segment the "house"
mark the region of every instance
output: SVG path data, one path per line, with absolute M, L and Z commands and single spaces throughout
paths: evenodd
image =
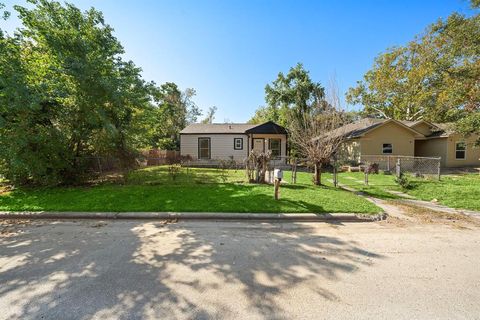
M 430 123 L 422 120 L 416 121 L 399 121 L 392 119 L 381 119 L 365 118 L 353 123 L 348 124 L 333 131 L 332 133 L 345 135 L 348 141 L 343 144 L 341 152 L 342 156 L 351 159 L 360 159 L 366 156 L 387 156 L 441 157 L 440 163 L 442 167 L 449 168 L 476 166 L 480 166 L 480 148 L 474 148 L 475 136 L 465 138 L 449 129 L 447 124 Z
M 242 162 L 250 153 L 253 150 L 260 152 L 271 150 L 273 158 L 285 160 L 287 153 L 287 131 L 281 126 L 271 121 L 259 125 L 257 124 L 234 124 L 230 123 L 214 124 L 192 124 L 188 126 L 180 132 L 180 150 L 181 156 L 189 156 L 195 160 L 208 162 L 218 160 L 233 160 L 237 162 Z

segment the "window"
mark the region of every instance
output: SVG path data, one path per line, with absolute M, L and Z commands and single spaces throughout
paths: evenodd
M 234 150 L 243 150 L 243 138 L 234 138 Z
M 466 159 L 466 144 L 463 142 L 457 142 L 455 145 L 455 159 L 458 160 L 462 160 Z
M 392 154 L 393 152 L 393 148 L 391 143 L 385 143 L 384 145 L 383 143 L 382 149 L 382 153 L 385 154 Z
M 198 159 L 210 159 L 211 154 L 210 149 L 210 138 L 198 138 Z
M 280 157 L 281 155 L 281 139 L 269 139 L 269 149 L 270 149 L 272 153 L 272 157 Z

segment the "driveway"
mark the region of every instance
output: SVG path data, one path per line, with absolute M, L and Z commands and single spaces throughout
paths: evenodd
M 477 226 L 451 223 L 425 224 L 402 222 L 394 219 L 378 223 L 327 224 L 323 223 L 265 223 L 198 221 L 169 223 L 158 221 L 34 221 L 11 225 L 5 222 L 0 227 L 0 318 L 5 319 L 141 319 L 373 319 L 480 319 L 480 230 Z

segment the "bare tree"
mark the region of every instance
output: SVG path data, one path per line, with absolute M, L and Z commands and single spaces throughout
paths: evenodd
M 345 134 L 342 126 L 345 124 L 345 113 L 340 109 L 340 105 L 338 97 L 338 91 L 333 83 L 331 92 L 327 100 L 322 101 L 309 112 L 304 114 L 302 118 L 293 118 L 291 122 L 290 131 L 290 140 L 295 146 L 298 151 L 314 169 L 313 181 L 315 185 L 321 185 L 321 171 L 323 166 L 329 164 L 331 160 L 345 140 Z

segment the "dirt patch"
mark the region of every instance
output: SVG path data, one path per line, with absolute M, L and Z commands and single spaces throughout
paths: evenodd
M 380 225 L 387 226 L 393 226 L 401 228 L 406 228 L 414 224 L 412 221 L 410 221 L 403 219 L 402 218 L 389 215 L 388 215 L 386 219 L 379 222 Z
M 457 228 L 464 229 L 462 228 L 480 227 L 480 220 L 463 214 L 447 213 L 426 208 L 410 204 L 400 203 L 392 201 L 390 202 L 402 210 L 404 214 L 417 220 L 421 223 L 426 224 L 442 224 L 451 226 Z

